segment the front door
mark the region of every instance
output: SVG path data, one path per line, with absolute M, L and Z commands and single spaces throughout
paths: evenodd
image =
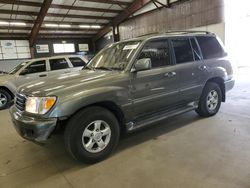
M 132 74 L 132 88 L 131 90 L 133 98 L 134 113 L 136 117 L 147 115 L 172 107 L 178 99 L 178 92 L 177 81 L 178 76 L 175 71 L 175 66 L 172 64 L 168 41 L 167 39 L 159 39 L 155 40 L 152 40 L 146 43 L 143 48 L 137 60 L 145 58 L 151 58 L 152 68 L 149 70 L 140 71 Z

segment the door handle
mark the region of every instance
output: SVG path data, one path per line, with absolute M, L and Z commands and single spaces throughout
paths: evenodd
M 204 70 L 208 69 L 207 68 L 207 66 L 205 65 L 200 65 L 198 68 L 203 71 Z
M 70 71 L 66 71 L 63 73 L 70 73 Z
M 46 77 L 48 75 L 45 74 L 41 74 L 43 75 L 39 75 L 39 77 Z
M 166 72 L 164 76 L 169 77 L 169 78 L 172 77 L 176 76 L 176 72 L 168 72 L 167 74 Z

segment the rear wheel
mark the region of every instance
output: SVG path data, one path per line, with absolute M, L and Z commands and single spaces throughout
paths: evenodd
M 100 107 L 89 107 L 79 112 L 69 121 L 65 130 L 65 134 L 64 136 L 66 149 L 70 153 L 72 157 L 79 161 L 87 163 L 94 163 L 102 160 L 109 156 L 118 144 L 120 132 L 118 122 L 115 116 L 111 112 L 104 108 Z
M 4 89 L 0 89 L 0 110 L 8 108 L 10 106 L 11 102 L 12 99 L 10 94 L 5 90 Z
M 199 105 L 196 111 L 200 116 L 205 117 L 209 117 L 215 115 L 219 110 L 221 105 L 222 97 L 222 93 L 220 88 L 218 84 L 212 82 L 208 82 L 210 83 L 207 83 L 204 89 L 200 98 Z

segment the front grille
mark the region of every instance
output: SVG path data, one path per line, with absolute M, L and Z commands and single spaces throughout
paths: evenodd
M 25 105 L 27 97 L 25 95 L 18 93 L 17 92 L 15 99 L 15 105 L 18 110 L 23 111 L 25 110 Z

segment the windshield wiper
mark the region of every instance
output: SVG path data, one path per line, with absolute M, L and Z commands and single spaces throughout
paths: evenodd
M 93 69 L 98 70 L 96 69 L 104 70 L 113 71 L 113 69 L 111 68 L 100 66 L 102 67 L 97 67 Z
M 4 71 L 0 71 L 0 74 L 10 74 L 8 72 Z

